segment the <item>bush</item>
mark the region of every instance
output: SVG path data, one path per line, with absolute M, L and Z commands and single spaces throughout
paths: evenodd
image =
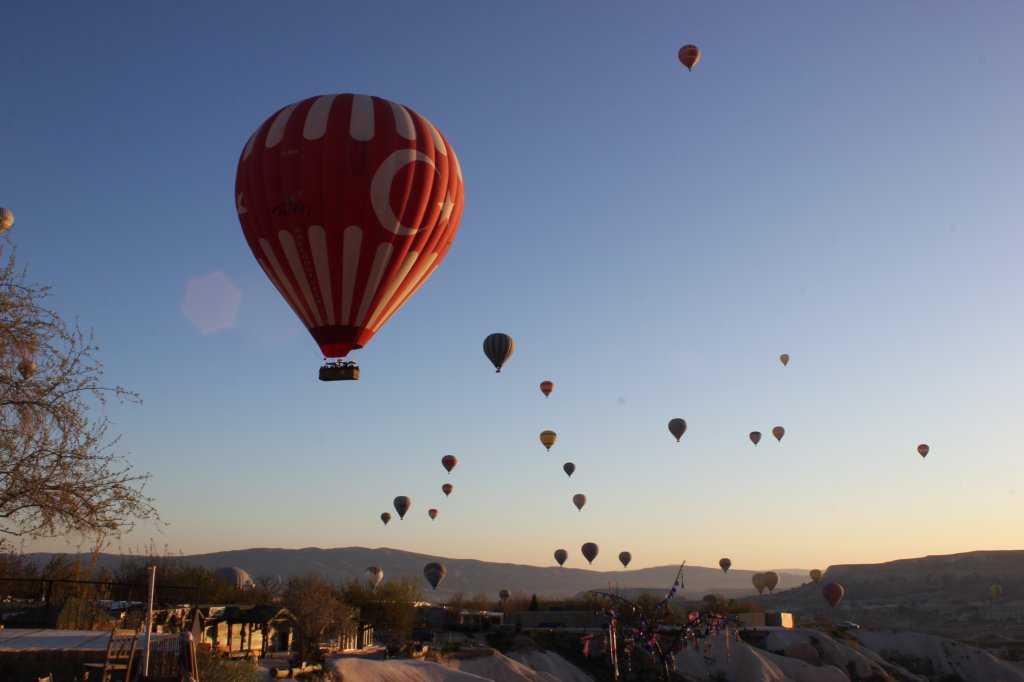
M 245 660 L 238 661 L 219 656 L 199 648 L 196 653 L 200 680 L 215 680 L 219 682 L 261 682 L 266 678 L 258 662 Z

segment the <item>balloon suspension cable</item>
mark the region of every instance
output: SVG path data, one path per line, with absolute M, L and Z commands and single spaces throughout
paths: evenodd
M 324 362 L 319 371 L 319 380 L 324 381 L 353 380 L 358 380 L 360 375 L 359 365 L 355 362 L 350 360 L 330 360 L 325 357 Z

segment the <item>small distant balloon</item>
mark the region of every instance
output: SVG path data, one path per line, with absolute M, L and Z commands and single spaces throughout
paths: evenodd
M 823 575 L 821 570 L 817 569 L 813 569 L 809 571 L 809 576 L 814 583 L 819 582 Z
M 700 49 L 696 45 L 688 44 L 680 48 L 677 55 L 680 62 L 690 71 L 699 61 L 701 57 Z
M 364 579 L 372 589 L 376 587 L 382 580 L 384 576 L 383 570 L 378 566 L 369 566 L 364 573 Z
M 430 508 L 432 509 L 428 509 L 428 515 L 431 519 L 432 520 L 436 519 L 436 518 L 438 514 L 438 510 L 435 508 Z
M 586 504 L 587 500 L 586 495 L 579 493 L 574 495 L 572 499 L 574 504 L 578 510 L 582 510 L 583 506 Z
M 1003 591 L 1002 587 L 999 585 L 991 585 L 989 589 L 989 595 L 991 599 L 998 599 L 1002 595 Z
M 917 451 L 922 458 L 925 458 L 928 454 L 930 450 L 929 446 L 926 444 L 921 444 L 917 446 Z
M 553 382 L 549 380 L 546 380 L 540 383 L 540 389 L 546 398 L 550 395 L 553 390 L 554 386 Z
M 391 519 L 391 514 L 387 512 L 385 512 L 380 515 L 381 520 L 386 526 Z
M 558 549 L 554 551 L 554 557 L 559 566 L 563 566 L 568 557 L 568 552 L 564 549 Z
M 789 355 L 784 353 L 779 356 L 780 361 L 784 366 L 788 365 L 789 359 L 790 361 L 790 357 Z
M 597 544 L 592 542 L 587 542 L 582 545 L 581 550 L 582 554 L 588 560 L 588 564 L 592 564 L 598 553 L 599 549 Z
M 687 429 L 687 424 L 685 420 L 681 418 L 673 418 L 668 423 L 668 428 L 672 436 L 674 436 L 678 442 Z
M 567 474 L 570 478 L 574 472 L 576 468 L 574 463 L 570 462 L 566 462 L 563 466 L 563 471 Z
M 496 372 L 500 372 L 503 365 L 511 356 L 514 350 L 514 342 L 511 336 L 501 333 L 493 333 L 486 337 L 483 343 L 483 349 L 486 356 L 496 368 Z
M 727 573 L 732 564 L 731 560 L 728 558 L 720 558 L 719 565 L 723 572 Z
M 758 431 L 752 431 L 749 435 L 751 442 L 756 446 L 761 439 L 761 433 Z
M 775 426 L 772 430 L 773 435 L 780 443 L 785 433 L 785 429 L 781 426 Z
M 624 568 L 628 566 L 632 558 L 631 553 L 627 551 L 624 551 L 619 553 L 618 557 Z
M 442 464 L 446 471 L 450 473 L 454 469 L 458 462 L 457 458 L 452 455 L 446 455 L 441 459 Z
M 831 607 L 835 608 L 844 597 L 845 591 L 841 584 L 834 582 L 830 582 L 824 586 L 822 592 L 825 599 L 830 605 Z
M 507 601 L 511 595 L 510 590 L 502 588 L 498 593 L 500 601 L 503 602 Z
M 762 593 L 766 585 L 765 583 L 764 574 L 759 572 L 752 575 L 751 580 L 753 585 L 760 595 Z
M 426 564 L 423 570 L 424 575 L 428 582 L 432 587 L 432 589 L 436 589 L 438 585 L 442 582 L 446 574 L 446 569 L 444 565 L 438 562 L 431 562 Z
M 398 496 L 393 500 L 394 507 L 400 516 L 400 520 L 404 520 L 404 517 L 411 505 L 411 501 L 409 497 L 405 496 Z
M 446 497 L 450 495 L 453 490 L 453 485 L 449 483 L 444 483 L 441 488 Z
M 540 441 L 546 448 L 549 451 L 557 439 L 557 435 L 554 431 L 546 430 L 540 433 Z
M 2 234 L 9 230 L 14 225 L 14 214 L 8 209 L 0 206 L 0 234 Z

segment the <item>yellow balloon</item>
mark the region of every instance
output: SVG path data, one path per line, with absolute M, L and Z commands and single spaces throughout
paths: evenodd
M 784 366 L 788 365 L 788 364 L 790 357 L 788 354 L 781 354 L 779 359 Z
M 13 227 L 14 222 L 14 215 L 9 209 L 0 207 L 0 235 Z
M 552 445 L 557 441 L 557 435 L 554 431 L 546 430 L 540 433 L 540 441 L 546 448 L 549 452 Z

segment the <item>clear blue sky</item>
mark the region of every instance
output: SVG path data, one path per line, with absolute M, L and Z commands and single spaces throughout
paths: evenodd
M 559 546 L 581 567 L 580 544 L 598 542 L 597 569 L 614 569 L 619 550 L 631 550 L 635 567 L 681 562 L 708 566 L 729 555 L 735 568 L 814 567 L 980 549 L 1020 548 L 1023 515 L 1024 317 L 1024 90 L 1024 3 L 990 1 L 505 2 L 408 0 L 399 2 L 15 3 L 5 9 L 0 108 L 0 202 L 17 216 L 11 237 L 33 280 L 54 285 L 53 305 L 95 332 L 108 380 L 139 391 L 144 404 L 106 407 L 126 458 L 153 477 L 148 487 L 168 527 L 145 524 L 111 550 L 156 546 L 185 554 L 246 547 L 384 546 L 445 556 L 548 565 Z M 371 94 L 407 104 L 442 130 L 458 153 L 466 183 L 465 211 L 455 245 L 431 279 L 356 357 L 364 370 L 361 382 L 317 382 L 320 351 L 260 271 L 244 241 L 232 203 L 236 160 L 249 135 L 269 114 L 296 100 L 332 91 Z M 242 294 L 232 327 L 204 334 L 181 312 L 189 283 L 218 272 Z M 518 350 L 500 375 L 482 355 L 481 341 L 494 330 L 513 334 Z M 384 527 L 378 517 L 398 494 L 414 500 L 409 516 Z M 676 50 L 696 42 L 704 57 L 691 73 L 678 64 Z M 690 423 L 680 444 L 666 430 L 673 416 Z M 544 428 L 560 434 L 550 454 L 537 440 Z M 439 463 L 446 453 L 461 461 L 449 477 Z M 557 383 L 549 400 L 537 388 L 544 378 Z M 580 513 L 570 500 L 579 491 L 590 500 Z M 72 549 L 59 540 L 25 549 Z M 787 428 L 781 444 L 768 435 L 775 424 Z M 756 449 L 746 437 L 755 428 L 766 436 Z M 578 466 L 570 480 L 560 470 L 566 460 Z

